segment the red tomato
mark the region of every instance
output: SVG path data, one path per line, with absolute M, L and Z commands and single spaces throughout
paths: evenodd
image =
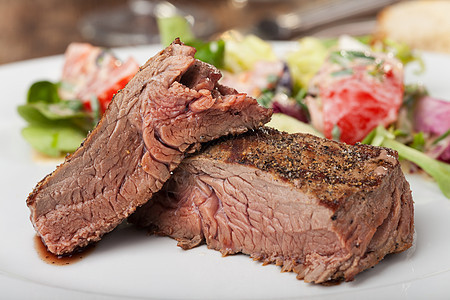
M 340 134 L 340 140 L 349 144 L 353 144 L 361 140 L 372 130 L 379 125 L 386 126 L 396 121 L 398 112 L 402 102 L 403 94 L 403 72 L 400 64 L 395 60 L 386 57 L 377 60 L 359 59 L 352 60 L 349 64 L 344 66 L 345 73 L 334 64 L 327 64 L 314 80 L 317 84 L 318 93 L 321 103 L 318 110 L 317 102 L 312 105 L 310 111 L 313 123 L 319 127 L 327 138 L 333 138 L 333 130 L 337 130 Z
M 93 98 L 97 98 L 100 105 L 100 112 L 103 113 L 108 106 L 114 95 L 118 90 L 122 89 L 135 74 L 139 70 L 139 66 L 135 60 L 130 58 L 124 63 L 115 57 L 110 51 L 84 43 L 73 43 L 69 45 L 65 54 L 65 62 L 61 78 L 62 84 L 60 91 L 62 99 L 79 99 L 83 101 L 86 109 L 91 110 Z

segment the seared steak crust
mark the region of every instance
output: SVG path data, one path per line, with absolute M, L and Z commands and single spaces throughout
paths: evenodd
M 353 146 L 304 134 L 287 134 L 268 129 L 263 129 L 213 142 L 200 153 L 185 159 L 162 190 L 155 195 L 151 201 L 138 210 L 129 219 L 140 226 L 149 227 L 156 233 L 171 236 L 179 241 L 179 246 L 188 249 L 204 242 L 211 248 L 221 251 L 224 255 L 242 252 L 256 259 L 282 266 L 282 271 L 295 271 L 299 279 L 319 283 L 331 280 L 352 280 L 356 274 L 376 264 L 387 254 L 403 251 L 412 245 L 414 228 L 413 203 L 409 186 L 400 168 L 396 152 L 390 149 L 358 144 Z
M 187 152 L 192 152 L 199 148 L 201 143 L 232 133 L 241 133 L 250 128 L 256 128 L 269 121 L 271 111 L 260 107 L 255 100 L 219 84 L 221 74 L 216 68 L 194 59 L 195 49 L 184 45 L 178 40 L 149 60 L 123 90 L 119 91 L 97 126 L 89 135 L 82 146 L 51 174 L 42 180 L 28 197 L 27 204 L 31 211 L 31 220 L 36 230 L 50 251 L 56 254 L 68 253 L 93 241 L 97 241 L 105 233 L 110 231 L 161 188 Z

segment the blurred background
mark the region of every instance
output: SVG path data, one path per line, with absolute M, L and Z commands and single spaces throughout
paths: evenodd
M 253 33 L 266 39 L 279 40 L 291 40 L 306 35 L 332 36 L 343 33 L 357 35 L 371 33 L 374 29 L 377 13 L 384 7 L 400 1 L 392 0 L 319 0 L 315 1 L 297 0 L 280 0 L 276 1 L 264 0 L 195 0 L 185 1 L 173 0 L 169 2 L 146 0 L 66 0 L 62 1 L 52 0 L 0 0 L 0 64 L 38 57 L 64 53 L 68 43 L 85 41 L 99 46 L 114 47 L 158 43 L 159 39 L 155 17 L 155 13 L 163 13 L 175 7 L 183 14 L 194 20 L 194 31 L 199 37 L 206 38 L 212 37 L 230 29 L 236 29 L 245 33 Z

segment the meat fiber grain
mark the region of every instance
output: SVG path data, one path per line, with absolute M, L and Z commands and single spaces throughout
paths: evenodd
M 88 136 L 81 147 L 51 174 L 42 180 L 28 197 L 27 204 L 31 211 L 31 220 L 36 230 L 49 250 L 55 254 L 65 254 L 100 239 L 102 235 L 112 230 L 161 188 L 172 172 L 182 160 L 185 154 L 200 148 L 200 143 L 212 140 L 223 135 L 241 133 L 260 126 L 269 121 L 272 112 L 256 104 L 256 100 L 218 83 L 221 75 L 216 68 L 193 58 L 196 50 L 177 41 L 146 62 L 124 89 L 118 92 L 97 126 Z
M 305 134 L 289 134 L 267 129 L 263 129 L 211 143 L 200 153 L 185 159 L 161 191 L 156 194 L 151 201 L 139 209 L 130 217 L 130 221 L 144 227 L 148 227 L 155 233 L 171 236 L 179 241 L 179 246 L 188 249 L 205 242 L 209 248 L 218 250 L 224 254 L 244 253 L 265 263 L 274 263 L 281 266 L 283 271 L 293 271 L 298 274 L 297 278 L 310 282 L 321 283 L 332 280 L 352 280 L 356 274 L 375 265 L 388 254 L 404 251 L 412 245 L 414 228 L 414 211 L 410 188 L 401 170 L 396 152 L 390 149 L 358 144 L 353 146 Z

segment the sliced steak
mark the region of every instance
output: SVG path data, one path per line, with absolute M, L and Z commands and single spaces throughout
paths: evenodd
M 232 133 L 241 133 L 251 128 L 256 128 L 269 121 L 272 111 L 260 107 L 255 100 L 219 84 L 220 72 L 214 67 L 194 59 L 195 49 L 184 45 L 177 41 L 146 62 L 127 86 L 116 95 L 98 125 L 89 135 L 82 146 L 51 174 L 41 181 L 26 200 L 31 212 L 31 220 L 36 230 L 50 251 L 56 254 L 68 253 L 93 241 L 99 240 L 102 235 L 114 228 L 159 190 L 186 153 L 198 149 L 201 143 Z
M 413 203 L 409 186 L 401 170 L 396 152 L 390 149 L 358 144 L 353 146 L 304 134 L 289 134 L 267 129 L 262 129 L 216 142 L 208 146 L 200 153 L 185 159 L 161 191 L 156 194 L 151 201 L 136 211 L 128 220 L 141 226 L 150 227 L 153 232 L 173 237 L 179 241 L 179 246 L 188 249 L 205 242 L 209 248 L 221 251 L 224 255 L 242 252 L 258 260 L 282 266 L 282 271 L 293 271 L 299 274 L 297 278 L 310 282 L 322 283 L 331 280 L 352 280 L 356 274 L 376 264 L 387 254 L 404 251 L 412 245 L 414 228 Z

